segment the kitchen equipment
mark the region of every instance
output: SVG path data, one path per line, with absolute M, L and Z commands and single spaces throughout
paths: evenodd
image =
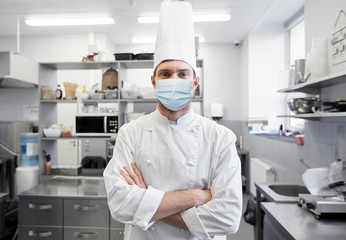
M 154 53 L 139 53 L 141 54 L 136 54 L 135 57 L 137 60 L 150 60 L 154 59 Z
M 295 84 L 301 83 L 305 81 L 304 79 L 305 73 L 305 59 L 296 59 L 295 62 L 295 74 L 296 72 L 295 81 L 296 81 Z
M 135 55 L 132 53 L 115 53 L 114 56 L 115 56 L 115 60 L 133 60 L 135 59 Z
M 83 136 L 111 136 L 117 133 L 118 131 L 118 116 L 113 113 L 81 113 L 76 115 L 75 120 L 76 131 L 76 135 Z
M 46 137 L 60 137 L 62 132 L 61 129 L 48 128 L 44 128 L 46 129 L 43 129 L 43 132 Z
M 24 57 L 19 54 L 16 54 L 12 52 L 0 52 L 0 88 L 7 87 L 30 88 L 36 87 L 38 85 L 39 71 L 38 64 Z
M 297 114 L 310 113 L 316 112 L 319 109 L 320 101 L 318 98 L 312 97 L 308 97 L 306 98 L 297 98 L 289 99 L 288 104 L 289 107 L 291 111 Z
M 346 112 L 346 99 L 338 99 L 337 101 L 331 102 L 323 102 L 322 105 L 324 106 L 328 106 L 328 108 L 324 108 L 324 111 L 337 112 Z
M 105 90 L 105 95 L 106 99 L 117 99 L 118 95 L 118 90 L 116 89 L 114 90 Z
M 307 169 L 303 174 L 303 180 L 305 185 L 308 189 L 311 194 L 299 194 L 298 201 L 298 205 L 312 212 L 318 218 L 328 215 L 342 215 L 346 215 L 346 181 L 345 183 L 346 175 L 346 161 L 338 160 L 331 164 L 329 168 L 319 168 Z

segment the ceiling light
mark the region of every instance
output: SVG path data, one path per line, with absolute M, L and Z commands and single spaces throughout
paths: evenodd
M 132 43 L 139 44 L 151 44 L 156 42 L 156 39 L 154 38 L 133 38 L 132 41 Z
M 156 38 L 133 38 L 132 41 L 132 43 L 137 44 L 152 44 L 156 42 Z M 199 42 L 201 43 L 205 42 L 205 38 L 203 37 L 199 37 Z
M 229 14 L 216 14 L 212 15 L 210 14 L 208 15 L 194 15 L 193 17 L 193 21 L 196 22 L 207 22 L 224 21 L 228 21 L 231 19 L 231 15 Z M 137 19 L 138 23 L 158 23 L 159 21 L 159 17 L 156 17 L 151 16 L 147 17 L 138 17 Z
M 105 17 L 103 18 L 58 18 L 54 19 L 52 18 L 30 19 L 26 19 L 25 22 L 28 26 L 66 26 L 87 25 L 95 25 L 110 24 L 114 24 L 114 19 L 111 17 Z
M 217 15 L 194 15 L 193 17 L 193 21 L 196 22 L 208 22 L 225 21 L 229 21 L 231 19 L 231 15 L 229 14 L 219 14 Z

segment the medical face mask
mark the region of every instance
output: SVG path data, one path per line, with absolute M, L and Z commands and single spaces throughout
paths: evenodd
M 170 110 L 177 111 L 185 107 L 193 97 L 193 81 L 189 80 L 175 79 L 166 79 L 162 80 L 156 80 L 156 90 L 155 95 L 162 104 Z

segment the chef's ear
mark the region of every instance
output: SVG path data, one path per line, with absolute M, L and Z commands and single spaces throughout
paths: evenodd
M 198 87 L 200 79 L 201 78 L 197 77 L 194 79 L 193 90 L 194 90 Z
M 155 76 L 152 75 L 151 78 L 152 85 L 154 88 L 155 89 L 156 89 L 156 85 Z

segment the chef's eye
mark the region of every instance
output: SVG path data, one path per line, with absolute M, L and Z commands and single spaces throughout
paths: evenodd
M 164 78 L 168 78 L 172 75 L 168 72 L 160 72 L 159 75 L 159 77 Z
M 189 77 L 191 75 L 187 72 L 181 72 L 180 74 L 179 72 L 179 77 L 184 79 Z

